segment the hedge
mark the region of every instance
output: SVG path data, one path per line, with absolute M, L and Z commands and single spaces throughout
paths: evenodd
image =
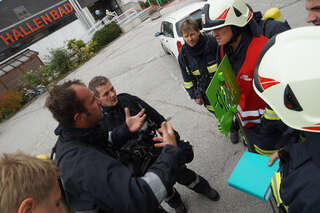
M 95 51 L 102 49 L 105 46 L 116 38 L 121 34 L 121 29 L 118 24 L 117 24 L 113 22 L 105 26 L 101 29 L 97 31 L 94 35 L 92 39 L 95 43 L 96 41 L 95 47 Z

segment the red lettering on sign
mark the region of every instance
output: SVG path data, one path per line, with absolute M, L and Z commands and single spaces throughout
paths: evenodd
M 65 9 L 70 13 L 74 11 L 74 10 L 73 6 L 69 3 L 65 3 L 67 4 L 64 4 Z
M 26 24 L 32 32 L 34 32 L 38 30 L 38 28 L 33 28 L 28 21 Z
M 52 10 L 49 12 L 54 19 L 54 20 L 58 20 L 60 17 L 60 16 L 57 10 Z
M 40 15 L 27 22 L 25 22 L 21 25 L 16 25 L 14 29 L 9 30 L 12 32 L 3 32 L 0 36 L 4 43 L 9 46 L 10 45 L 22 38 L 26 37 L 32 33 L 37 31 L 40 29 L 45 28 L 47 24 L 48 25 L 58 20 L 69 13 L 75 12 L 73 7 L 70 3 L 66 3 L 62 5 L 61 5 L 57 8 Z
M 25 29 L 21 26 L 19 26 L 19 27 L 24 34 L 26 36 L 32 33 L 30 32 L 32 31 L 25 31 Z
M 40 19 L 40 17 L 37 17 L 33 19 L 33 21 L 38 28 L 40 29 L 44 27 L 45 27 L 45 26 Z
M 61 7 L 58 8 L 61 16 L 62 18 L 63 16 L 69 14 L 65 11 L 67 10 L 65 10 Z
M 48 25 L 48 21 L 52 23 L 52 20 L 48 13 L 46 13 L 46 14 L 41 16 L 42 20 L 44 21 L 46 25 Z
M 0 35 L 1 39 L 7 44 L 5 45 L 9 45 L 8 39 L 9 40 L 13 43 L 15 42 L 15 41 L 9 33 L 8 31 L 7 34 L 6 32 L 7 37 L 5 37 L 2 35 Z
M 24 35 L 16 29 L 13 29 L 12 31 L 16 41 L 21 37 L 22 37 L 23 39 Z

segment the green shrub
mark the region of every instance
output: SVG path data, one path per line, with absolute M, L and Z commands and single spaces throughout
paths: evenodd
M 85 48 L 87 48 L 90 55 L 92 56 L 93 55 L 95 51 L 95 47 L 97 44 L 97 42 L 92 40 L 90 40 L 86 46 Z
M 48 65 L 53 72 L 58 72 L 59 74 L 63 74 L 71 70 L 72 66 L 70 55 L 65 49 L 59 48 L 60 49 L 55 49 L 50 51 L 49 61 Z
M 90 58 L 93 54 L 90 53 L 90 47 L 87 47 L 83 41 L 81 40 L 71 39 L 73 40 L 69 40 L 67 44 L 67 49 L 70 50 L 73 57 L 72 61 L 76 64 L 74 65 L 77 66 L 84 63 L 90 59 Z
M 93 42 L 96 42 L 95 49 L 96 52 L 112 41 L 116 38 L 121 34 L 121 30 L 118 24 L 117 24 L 113 22 L 105 26 L 101 29 L 96 32 L 92 38 Z
M 42 65 L 38 71 L 31 71 L 23 72 L 23 79 L 20 83 L 21 88 L 25 89 L 29 89 L 33 90 L 35 88 L 39 85 L 47 86 L 48 85 L 59 76 L 59 73 L 52 71 L 48 65 L 44 65 L 43 67 Z
M 45 86 L 49 85 L 49 84 L 59 76 L 59 73 L 53 71 L 53 69 L 52 71 L 48 65 L 45 65 L 40 67 L 41 80 L 41 84 Z
M 23 73 L 24 78 L 20 83 L 20 88 L 22 92 L 23 102 L 24 103 L 26 103 L 33 99 L 35 96 L 39 95 L 45 91 L 46 89 L 47 91 L 48 86 L 52 81 L 58 77 L 58 74 L 53 72 L 49 67 L 49 66 L 44 65 L 46 66 L 41 66 L 39 70 L 35 72 L 33 71 L 28 71 Z
M 158 4 L 156 0 L 150 0 L 151 5 L 158 5 Z
M 32 89 L 36 86 L 42 83 L 41 75 L 40 72 L 28 71 L 24 72 L 23 73 L 23 79 L 20 83 L 20 85 L 24 88 L 28 89 Z
M 81 40 L 72 39 L 68 41 L 67 44 L 67 49 L 72 50 L 74 49 L 74 46 L 80 49 L 80 48 L 85 47 L 85 43 Z

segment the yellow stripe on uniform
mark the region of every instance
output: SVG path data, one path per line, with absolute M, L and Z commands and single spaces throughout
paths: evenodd
M 200 75 L 200 71 L 199 70 L 195 70 L 191 72 L 193 73 L 191 74 L 196 75 Z
M 266 156 L 270 156 L 274 153 L 280 150 L 264 150 L 260 148 L 256 145 L 254 144 L 255 151 L 259 154 Z
M 277 203 L 277 207 L 281 207 L 279 206 L 282 205 L 288 213 L 288 206 L 286 206 L 284 205 L 280 195 L 280 191 L 281 177 L 280 172 L 276 172 L 273 176 L 271 182 L 271 183 L 273 194 L 275 198 Z
M 265 109 L 264 117 L 269 120 L 280 120 L 280 119 L 274 111 L 270 109 L 266 108 Z
M 206 105 L 206 108 L 211 111 L 214 111 L 214 109 L 212 105 Z
M 193 82 L 191 81 L 189 82 L 184 82 L 184 87 L 187 89 L 191 89 L 189 88 L 193 87 Z
M 218 71 L 217 70 L 217 64 L 213 64 L 213 65 L 207 67 L 208 72 L 211 73 Z

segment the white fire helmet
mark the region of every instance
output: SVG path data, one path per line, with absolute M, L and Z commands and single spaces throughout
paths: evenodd
M 256 92 L 277 114 L 285 124 L 295 129 L 316 132 L 320 132 L 320 65 L 320 27 L 303 27 L 290 30 L 277 35 L 270 40 L 261 52 L 255 69 L 254 78 L 254 88 Z
M 208 0 L 209 3 L 204 6 L 202 16 L 202 20 L 203 30 L 208 31 L 230 25 L 241 27 L 245 26 L 249 22 L 253 16 L 253 14 L 243 0 Z

